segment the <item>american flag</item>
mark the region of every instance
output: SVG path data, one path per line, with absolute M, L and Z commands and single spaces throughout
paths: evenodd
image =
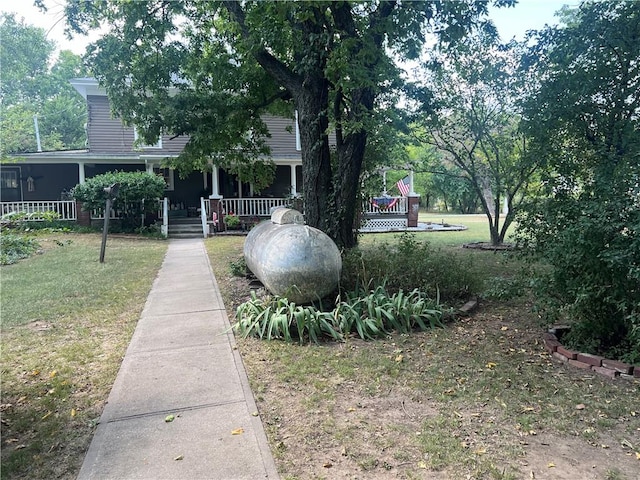
M 407 176 L 397 182 L 396 185 L 402 195 L 403 196 L 407 196 L 410 190 L 410 183 L 409 176 Z

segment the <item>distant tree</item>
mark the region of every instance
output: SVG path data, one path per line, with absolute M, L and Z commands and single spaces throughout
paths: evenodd
M 444 159 L 457 167 L 459 173 L 474 191 L 489 224 L 491 243 L 495 245 L 501 244 L 523 198 L 523 194 L 537 169 L 538 165 L 528 153 L 526 138 L 520 128 L 520 118 L 515 100 L 521 92 L 521 79 L 517 72 L 518 57 L 516 49 L 496 45 L 495 37 L 482 33 L 467 37 L 456 51 L 447 50 L 431 65 L 433 73 L 427 75 L 427 84 L 433 92 L 436 111 L 425 114 L 417 122 L 416 134 L 422 142 L 435 146 L 443 155 Z M 504 202 L 509 206 L 503 221 L 500 216 Z
M 577 345 L 592 352 L 625 355 L 630 362 L 640 362 L 640 3 L 633 1 L 584 2 L 577 9 L 565 11 L 563 27 L 548 28 L 538 33 L 526 69 L 537 74 L 525 110 L 527 132 L 533 140 L 531 147 L 546 166 L 542 184 L 545 195 L 529 207 L 519 221 L 522 243 L 549 263 L 549 270 L 537 279 L 537 297 L 543 302 L 549 317 L 576 320 L 569 337 Z
M 55 44 L 47 39 L 44 30 L 26 24 L 16 19 L 15 14 L 4 13 L 0 18 L 0 62 L 2 66 L 2 81 L 0 85 L 0 157 L 4 158 L 9 154 L 36 152 L 37 146 L 34 117 L 37 117 L 42 150 L 57 150 L 83 148 L 86 140 L 84 125 L 86 121 L 86 106 L 83 100 L 68 82 L 71 78 L 87 74 L 79 56 L 67 51 L 62 51 L 56 61 L 49 67 L 55 50 Z
M 473 25 L 481 25 L 488 8 L 487 0 L 433 1 L 314 2 L 220 1 L 154 1 L 136 2 L 122 0 L 105 2 L 68 1 L 67 14 L 72 27 L 80 32 L 104 22 L 114 26 L 88 53 L 99 82 L 105 86 L 116 111 L 126 121 L 136 124 L 149 142 L 162 131 L 190 135 L 190 141 L 174 166 L 181 169 L 206 168 L 211 157 L 222 166 L 259 181 L 250 169 L 238 167 L 268 154 L 264 141 L 267 130 L 260 116 L 268 111 L 290 115 L 296 110 L 300 127 L 305 221 L 329 234 L 339 246 L 348 248 L 356 244 L 354 222 L 358 210 L 360 179 L 371 135 L 385 119 L 377 114 L 395 106 L 398 89 L 404 84 L 394 58 L 416 58 L 429 39 L 451 44 L 463 37 Z M 331 132 L 335 132 L 336 146 L 332 151 L 329 140 Z M 497 5 L 513 4 L 513 0 L 492 0 Z

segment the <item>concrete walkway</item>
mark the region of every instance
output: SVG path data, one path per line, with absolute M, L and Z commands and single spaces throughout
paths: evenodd
M 201 239 L 171 240 L 162 267 L 154 283 L 116 379 L 79 475 L 79 479 L 119 479 L 179 480 L 214 479 L 218 480 L 278 478 L 275 466 L 240 356 L 234 346 L 234 339 L 219 290 Z M 174 415 L 174 421 L 166 422 L 168 415 Z

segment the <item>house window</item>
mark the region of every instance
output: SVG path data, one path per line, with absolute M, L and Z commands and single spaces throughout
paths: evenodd
M 0 171 L 0 188 L 5 189 L 18 189 L 18 178 L 17 171 L 13 170 L 14 171 Z
M 164 190 L 170 191 L 174 191 L 174 170 L 170 168 L 162 168 L 154 167 L 154 173 L 158 175 L 163 176 L 166 184 L 166 189 Z
M 145 144 L 141 143 L 138 145 L 136 145 L 140 148 L 147 149 L 161 149 L 162 147 L 162 138 L 161 134 L 158 138 L 157 142 L 153 144 Z M 138 128 L 134 126 L 134 143 L 138 144 L 137 143 L 140 137 L 139 136 L 137 129 Z M 141 138 L 140 141 L 142 142 Z

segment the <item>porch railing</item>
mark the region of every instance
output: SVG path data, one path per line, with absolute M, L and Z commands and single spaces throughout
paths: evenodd
M 408 202 L 406 197 L 374 197 L 369 199 L 363 207 L 363 215 L 406 215 L 408 212 Z
M 283 198 L 243 198 L 239 199 L 225 199 L 221 200 L 222 207 L 225 214 L 232 214 L 240 216 L 250 216 L 267 217 L 271 215 L 271 209 L 274 207 L 285 207 L 290 205 L 290 200 Z
M 76 204 L 75 201 L 23 201 L 21 202 L 0 202 L 0 216 L 4 216 L 13 213 L 23 213 L 28 214 L 27 220 L 41 221 L 47 217 L 38 214 L 49 212 L 54 212 L 59 216 L 57 220 L 64 220 L 73 221 L 77 220 Z

